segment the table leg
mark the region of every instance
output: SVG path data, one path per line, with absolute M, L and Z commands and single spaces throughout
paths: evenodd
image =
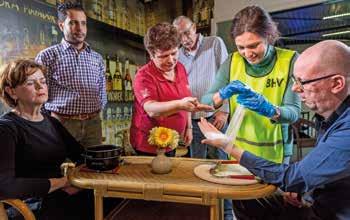
M 224 220 L 224 199 L 218 199 L 218 208 L 219 212 L 218 215 L 219 213 L 219 218 L 220 220 Z
M 215 203 L 210 206 L 210 220 L 219 220 L 221 219 L 220 210 L 221 205 L 220 204 L 219 199 L 217 199 Z
M 95 220 L 103 220 L 103 197 L 102 193 L 97 190 L 94 190 L 94 198 L 95 214 Z

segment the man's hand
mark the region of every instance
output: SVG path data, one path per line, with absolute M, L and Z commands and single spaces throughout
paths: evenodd
M 201 120 L 198 124 L 201 131 L 206 138 L 206 139 L 200 141 L 204 144 L 208 144 L 221 149 L 225 151 L 226 153 L 230 154 L 233 147 L 233 145 L 230 141 L 228 137 L 221 132 L 213 125 L 203 118 L 201 118 Z
M 213 106 L 207 105 L 206 104 L 198 103 L 196 107 L 196 111 L 214 111 L 215 109 Z
M 229 83 L 226 87 L 222 88 L 219 90 L 219 94 L 222 99 L 227 99 L 236 94 L 243 94 L 247 92 L 247 91 L 251 89 L 240 81 L 239 80 L 235 80 Z
M 276 107 L 269 102 L 265 97 L 260 94 L 250 90 L 249 92 L 242 94 L 238 95 L 237 99 L 237 103 L 238 103 L 247 108 L 258 113 L 259 114 L 269 118 L 273 117 L 276 113 L 277 112 Z
M 300 198 L 299 198 L 297 193 L 291 192 L 284 192 L 283 195 L 284 202 L 299 208 L 303 207 L 303 204 Z
M 228 117 L 228 113 L 220 111 L 216 112 L 213 116 L 214 118 L 213 125 L 219 130 L 220 130 L 224 127 L 227 122 Z

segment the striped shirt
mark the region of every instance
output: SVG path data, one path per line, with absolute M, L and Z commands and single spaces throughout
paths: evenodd
M 36 61 L 46 67 L 48 72 L 49 99 L 45 106 L 47 110 L 61 114 L 75 115 L 100 111 L 104 107 L 107 101 L 104 72 L 105 74 L 105 68 L 102 56 L 91 49 L 89 45 L 85 42 L 85 48 L 79 52 L 71 45 L 63 39 L 61 43 L 50 47 L 40 52 L 36 57 Z
M 216 73 L 223 62 L 227 59 L 228 55 L 226 47 L 222 39 L 215 36 L 203 37 L 200 33 L 197 45 L 197 49 L 193 52 L 188 52 L 183 48 L 180 49 L 179 60 L 185 67 L 188 75 L 189 84 L 191 89 L 192 95 L 200 100 L 201 98 L 211 86 L 214 82 Z M 214 113 L 206 112 L 198 112 L 192 114 L 192 119 L 198 119 L 201 117 L 209 117 Z M 228 113 L 229 111 L 229 106 L 227 102 L 219 109 Z

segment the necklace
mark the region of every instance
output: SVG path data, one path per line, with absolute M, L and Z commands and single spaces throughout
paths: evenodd
M 35 122 L 41 121 L 43 120 L 43 116 L 40 112 L 37 116 L 32 116 L 21 112 L 16 109 L 13 109 L 12 112 L 14 113 L 18 116 L 29 121 L 37 121 Z

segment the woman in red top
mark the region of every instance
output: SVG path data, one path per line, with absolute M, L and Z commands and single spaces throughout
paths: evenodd
M 170 23 L 160 23 L 148 29 L 147 33 L 144 38 L 144 44 L 149 54 L 151 59 L 147 64 L 140 68 L 135 77 L 134 86 L 135 101 L 134 101 L 132 122 L 130 136 L 131 143 L 138 155 L 156 155 L 156 148 L 148 144 L 149 131 L 154 127 L 161 126 L 176 130 L 183 138 L 187 147 L 192 140 L 192 131 L 191 116 L 190 112 L 202 110 L 210 110 L 211 107 L 199 104 L 197 99 L 191 95 L 185 69 L 183 65 L 178 62 L 178 49 L 180 45 L 180 37 L 176 29 Z M 167 156 L 175 156 L 175 151 L 167 148 Z

